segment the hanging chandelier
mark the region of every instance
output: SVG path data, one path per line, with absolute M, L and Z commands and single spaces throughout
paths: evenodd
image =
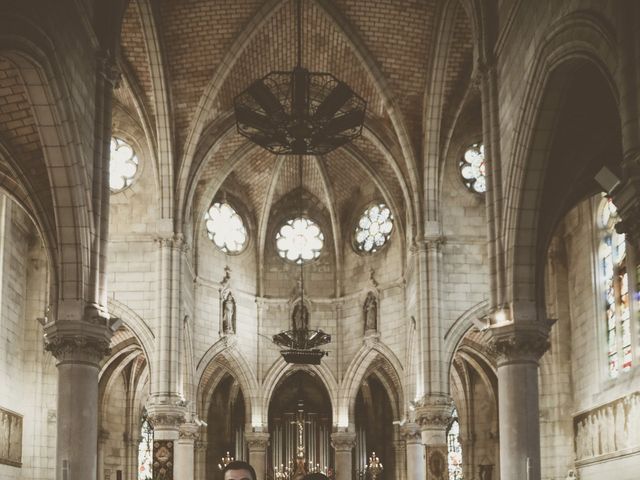
M 281 348 L 281 354 L 287 363 L 320 365 L 322 358 L 329 353 L 318 348 L 331 342 L 331 336 L 320 329 L 309 329 L 309 314 L 306 308 L 304 300 L 304 260 L 299 261 L 299 283 L 300 297 L 293 309 L 292 322 L 292 329 L 281 332 L 272 336 L 272 342 Z M 303 158 L 300 154 L 298 158 L 299 189 L 300 195 L 298 203 L 300 216 L 302 216 L 302 208 L 303 200 L 302 196 L 303 184 Z
M 296 0 L 297 63 L 293 71 L 273 71 L 254 82 L 234 99 L 234 106 L 238 132 L 256 144 L 275 154 L 324 155 L 356 138 L 361 134 L 365 116 L 366 102 L 345 83 L 328 73 L 311 72 L 302 66 L 302 23 L 301 0 Z

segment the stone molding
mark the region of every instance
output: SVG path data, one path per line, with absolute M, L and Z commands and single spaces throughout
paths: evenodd
M 97 365 L 104 357 L 110 354 L 109 340 L 103 337 L 102 338 L 79 334 L 75 335 L 55 335 L 45 334 L 45 350 L 49 351 L 60 363 L 65 362 L 85 362 L 92 363 Z
M 633 245 L 636 252 L 640 252 L 640 175 L 628 179 L 622 186 L 615 189 L 611 194 L 613 202 L 616 205 L 621 221 L 617 223 L 615 227 L 617 232 L 625 234 L 632 245 Z
M 183 440 L 190 440 L 194 441 L 198 440 L 199 436 L 199 427 L 194 423 L 184 423 L 179 428 L 179 439 Z
M 354 448 L 356 436 L 355 432 L 335 432 L 331 434 L 331 444 L 336 452 L 343 451 L 350 451 Z
M 98 73 L 109 83 L 110 83 L 113 89 L 119 88 L 122 78 L 122 73 L 114 57 L 103 50 L 96 55 Z
M 147 406 L 148 419 L 155 430 L 178 430 L 182 425 L 186 423 L 186 409 L 184 406 L 176 404 L 176 402 L 163 401 L 159 399 L 153 399 Z
M 488 347 L 490 354 L 497 358 L 498 366 L 502 364 L 514 362 L 538 362 L 542 355 L 547 351 L 550 346 L 549 335 L 550 328 L 554 321 L 548 320 L 545 322 L 538 321 L 526 322 L 510 322 L 506 324 L 493 326 L 488 329 L 490 336 Z
M 451 397 L 445 396 L 425 396 L 416 404 L 415 413 L 417 422 L 420 426 L 422 430 L 445 430 L 449 427 L 452 417 L 454 405 Z
M 421 443 L 422 437 L 420 426 L 416 423 L 405 423 L 401 428 L 400 433 L 402 437 L 407 444 L 414 444 Z
M 269 444 L 270 434 L 266 432 L 246 432 L 245 437 L 248 447 L 250 451 L 265 451 Z

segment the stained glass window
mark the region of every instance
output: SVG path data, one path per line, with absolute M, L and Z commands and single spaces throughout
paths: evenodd
M 393 216 L 389 208 L 383 203 L 371 206 L 365 210 L 359 219 L 355 229 L 355 237 L 357 249 L 362 252 L 371 253 L 375 252 L 380 248 L 385 245 L 389 238 L 393 229 Z
M 454 408 L 453 416 L 453 420 L 448 431 L 447 436 L 448 460 L 449 480 L 463 480 L 462 461 L 462 447 L 460 441 L 460 428 L 457 411 Z
M 459 167 L 463 182 L 468 189 L 476 193 L 484 193 L 486 190 L 486 180 L 485 176 L 486 168 L 484 152 L 484 147 L 482 143 L 477 143 L 468 147 L 459 163 Z
M 214 202 L 205 214 L 205 224 L 207 231 L 209 237 L 216 246 L 225 253 L 238 253 L 242 251 L 246 244 L 248 238 L 246 229 L 243 220 L 233 207 L 226 203 Z
M 632 365 L 632 354 L 630 325 L 629 286 L 626 262 L 626 242 L 624 234 L 620 234 L 615 231 L 615 225 L 619 220 L 616 208 L 611 199 L 604 199 L 600 211 L 600 224 L 603 232 L 599 252 L 599 258 L 600 274 L 604 297 L 607 343 L 608 369 L 610 377 L 614 378 L 618 376 L 619 372 L 629 370 Z
M 324 236 L 319 227 L 313 220 L 303 217 L 288 220 L 280 229 L 276 237 L 276 247 L 281 258 L 300 264 L 318 258 L 321 252 L 324 241 Z
M 152 480 L 153 476 L 152 468 L 153 448 L 153 429 L 147 418 L 146 411 L 143 415 L 140 432 L 141 436 L 138 453 L 138 480 Z
M 112 137 L 110 145 L 110 188 L 113 193 L 121 191 L 132 184 L 134 178 L 138 168 L 138 158 L 133 149 L 130 145 L 121 139 Z

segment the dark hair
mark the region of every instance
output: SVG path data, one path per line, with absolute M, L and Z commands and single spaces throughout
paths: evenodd
M 328 477 L 325 475 L 321 473 L 312 473 L 307 475 L 306 475 L 303 480 L 328 480 Z
M 249 471 L 253 480 L 257 480 L 257 476 L 255 471 L 253 467 L 248 463 L 244 461 L 236 460 L 227 464 L 222 471 L 224 476 L 227 471 L 234 470 L 245 470 Z

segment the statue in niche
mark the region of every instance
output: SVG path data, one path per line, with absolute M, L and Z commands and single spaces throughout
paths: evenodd
M 293 330 L 301 331 L 302 330 L 309 330 L 309 315 L 308 310 L 305 304 L 301 300 L 295 304 L 293 309 L 292 316 L 292 320 Z
M 222 317 L 222 325 L 224 334 L 234 334 L 236 331 L 236 305 L 235 300 L 231 292 L 227 291 L 223 296 Z
M 569 470 L 565 480 L 577 480 L 577 477 L 575 472 L 572 468 L 571 470 Z
M 368 292 L 363 308 L 364 317 L 365 321 L 365 332 L 370 331 L 377 331 L 377 318 L 378 304 L 376 296 L 373 292 Z

